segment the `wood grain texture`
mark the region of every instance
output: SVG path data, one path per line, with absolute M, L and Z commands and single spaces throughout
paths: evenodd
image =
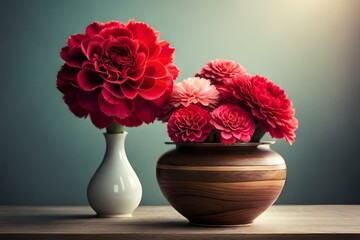
M 203 144 L 178 145 L 176 149 L 165 153 L 159 160 L 157 166 L 157 177 L 159 185 L 164 195 L 173 207 L 193 224 L 210 225 L 233 225 L 248 224 L 274 203 L 280 194 L 285 183 L 286 175 L 286 166 L 282 157 L 270 149 L 268 144 L 258 144 L 230 146 Z
M 169 206 L 140 206 L 134 213 L 132 218 L 97 218 L 94 211 L 89 207 L 32 207 L 10 206 L 0 206 L 0 239 L 10 240 L 15 239 L 77 239 L 125 239 L 129 240 L 136 239 L 166 240 L 189 239 L 195 240 L 204 239 L 240 239 L 244 240 L 253 239 L 305 239 L 332 239 L 343 240 L 360 239 L 360 205 L 322 205 L 278 206 L 274 205 L 255 220 L 254 224 L 240 227 L 223 228 L 201 227 L 189 225 L 187 220 Z

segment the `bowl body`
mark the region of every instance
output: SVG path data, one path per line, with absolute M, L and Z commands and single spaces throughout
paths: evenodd
M 286 177 L 286 167 L 284 159 L 277 153 L 269 148 L 272 142 L 262 142 L 258 143 L 240 143 L 228 146 L 214 143 L 177 144 L 175 149 L 169 151 L 159 158 L 157 165 L 157 179 L 162 192 L 170 204 L 192 224 L 207 225 L 238 225 L 250 223 L 276 201 L 284 186 Z

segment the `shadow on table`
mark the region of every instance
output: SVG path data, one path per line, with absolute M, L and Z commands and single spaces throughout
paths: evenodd
M 157 220 L 141 219 L 136 217 L 128 218 L 100 218 L 93 214 L 68 214 L 64 215 L 58 214 L 42 214 L 36 215 L 30 214 L 21 216 L 15 215 L 11 215 L 5 216 L 0 219 L 0 224 L 4 223 L 5 225 L 14 224 L 26 226 L 37 225 L 35 226 L 44 225 L 60 224 L 66 222 L 70 223 L 74 223 L 88 221 L 93 223 L 95 222 L 99 224 L 110 224 L 112 225 L 116 224 L 137 225 L 143 227 L 147 227 L 152 228 L 157 226 L 174 228 L 175 227 L 190 227 L 189 223 L 185 220 Z
M 43 214 L 35 215 L 30 214 L 28 215 L 11 215 L 3 216 L 0 220 L 0 224 L 9 224 L 28 225 L 49 224 L 60 221 L 73 221 L 89 219 L 95 219 L 96 217 L 95 215 L 89 214 L 61 215 L 57 214 L 59 215 L 54 214 L 54 215 Z

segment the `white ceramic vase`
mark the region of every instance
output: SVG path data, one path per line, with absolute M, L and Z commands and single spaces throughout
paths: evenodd
M 87 193 L 88 200 L 90 205 L 99 217 L 131 217 L 133 211 L 137 208 L 140 203 L 142 195 L 142 187 L 139 179 L 129 162 L 126 154 L 124 145 L 127 132 L 122 133 L 116 133 L 114 134 L 104 133 L 106 141 L 106 152 L 103 161 L 92 178 L 88 186 Z

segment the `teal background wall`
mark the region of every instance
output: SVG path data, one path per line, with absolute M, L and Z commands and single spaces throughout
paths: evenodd
M 267 76 L 285 89 L 294 102 L 300 124 L 295 144 L 291 146 L 279 140 L 273 148 L 284 156 L 288 166 L 288 180 L 278 203 L 283 204 L 338 203 L 360 203 L 360 156 L 358 148 L 358 139 L 360 132 L 360 78 L 360 0 L 291 0 L 254 1 L 178 0 L 129 1 L 117 0 L 100 1 L 92 0 L 31 0 L 0 0 L 0 204 L 52 205 L 57 204 L 87 204 L 86 195 L 87 184 L 103 157 L 105 144 L 101 131 L 92 126 L 89 120 L 78 119 L 70 113 L 55 86 L 57 72 L 62 64 L 59 54 L 69 35 L 82 32 L 87 24 L 93 21 L 119 20 L 126 22 L 130 18 L 146 22 L 161 32 L 161 38 L 169 40 L 176 49 L 175 62 L 181 70 L 180 80 L 193 75 L 208 61 L 214 58 L 232 59 L 241 63 L 252 74 L 259 73 Z M 142 204 L 167 204 L 157 185 L 155 174 L 155 164 L 160 155 L 170 148 L 162 143 L 168 140 L 165 124 L 156 123 L 149 125 L 130 129 L 126 144 L 128 156 L 142 182 L 144 191 Z

